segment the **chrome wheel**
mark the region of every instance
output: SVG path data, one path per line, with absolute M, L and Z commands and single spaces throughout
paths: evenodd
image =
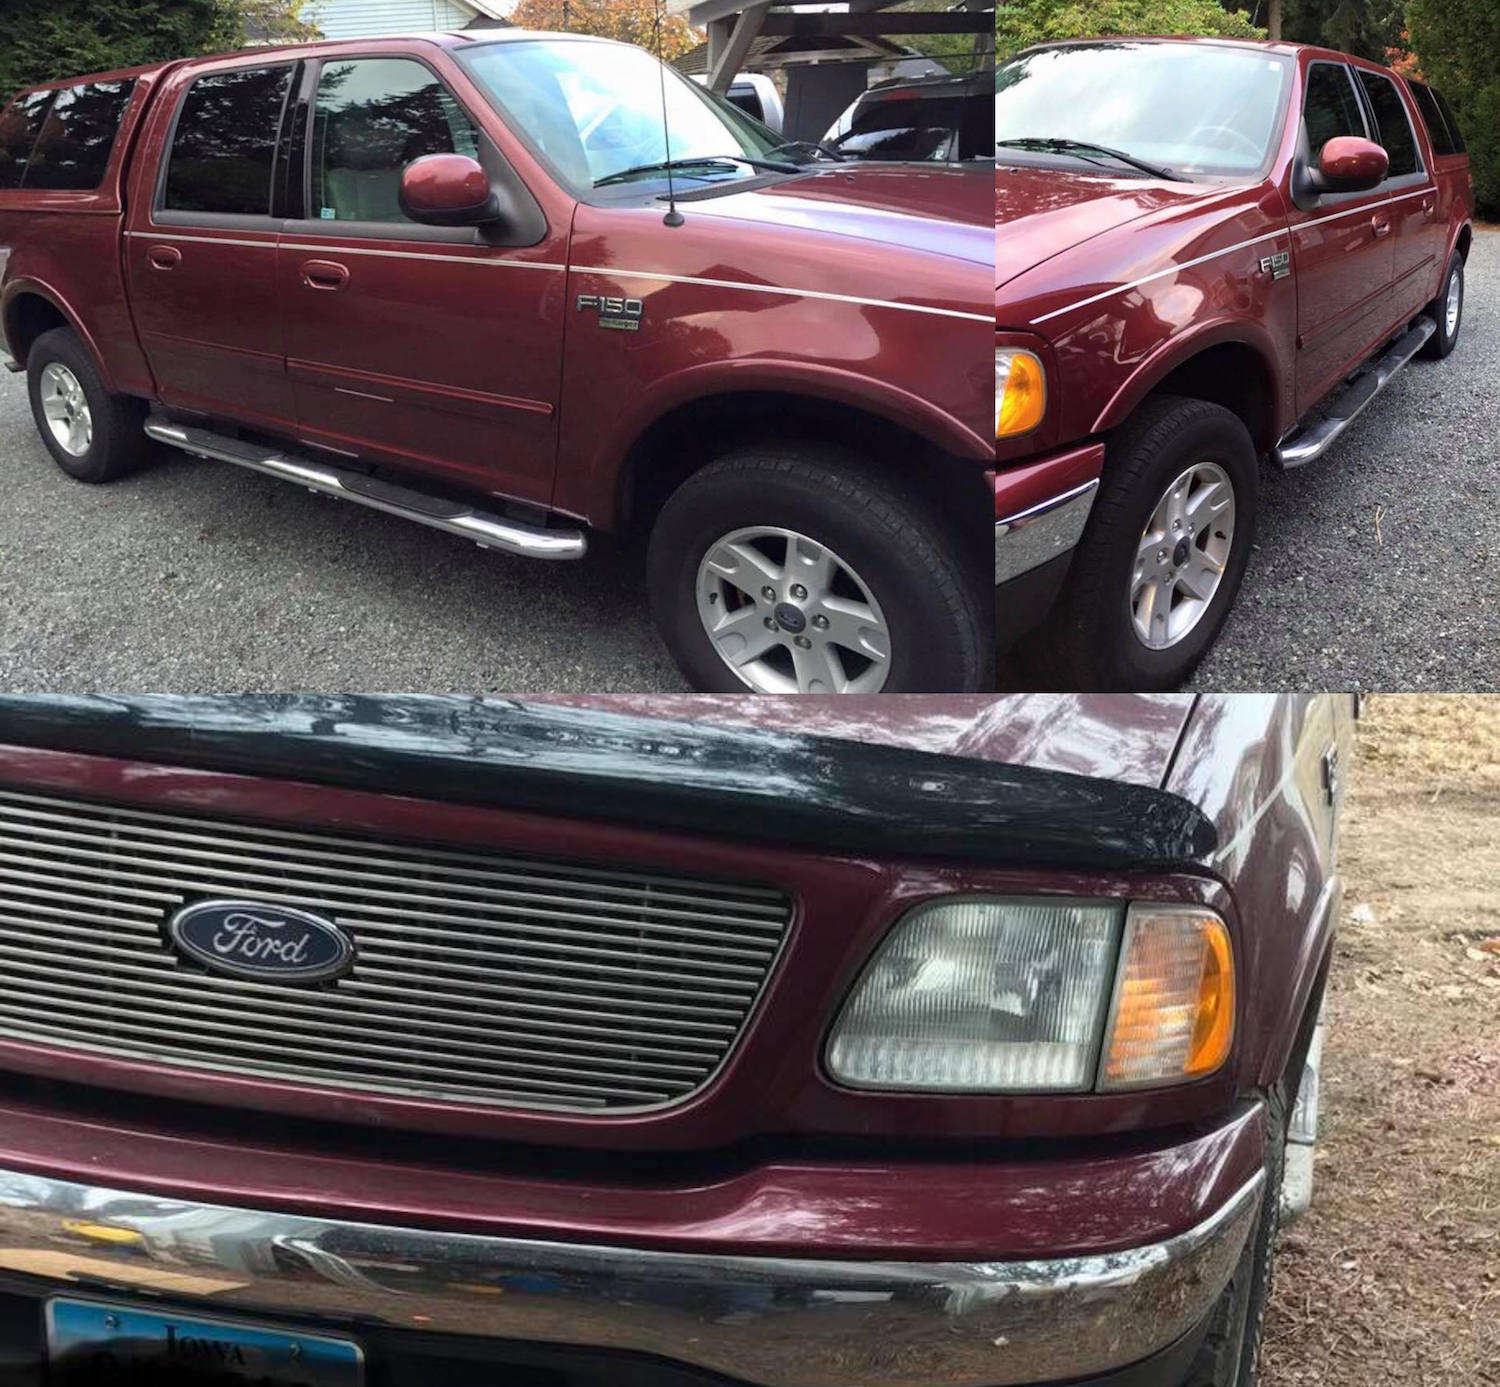
M 1450 342 L 1456 334 L 1461 316 L 1463 283 L 1460 270 L 1456 266 L 1450 274 L 1447 286 L 1444 309 L 1445 323 L 1445 333 Z
M 1232 548 L 1235 520 L 1234 489 L 1226 472 L 1218 464 L 1206 462 L 1187 468 L 1169 486 L 1154 508 L 1138 547 L 1129 602 L 1135 634 L 1149 649 L 1167 649 L 1187 637 L 1203 618 L 1221 584 Z
M 696 590 L 697 609 L 703 627 L 719 656 L 747 687 L 765 693 L 876 693 L 885 686 L 892 658 L 887 621 L 869 586 L 851 566 L 826 546 L 796 531 L 764 526 L 734 530 L 709 546 L 699 568 Z
M 82 387 L 75 375 L 63 363 L 51 362 L 41 373 L 39 391 L 42 411 L 55 441 L 71 456 L 80 457 L 90 449 L 93 439 L 92 416 Z

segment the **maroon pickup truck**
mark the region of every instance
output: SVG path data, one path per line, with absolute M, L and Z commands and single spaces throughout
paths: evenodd
M 1249 1387 L 1277 1224 L 1309 1201 L 1321 998 L 1341 898 L 1335 853 L 1353 710 L 1339 697 L 1164 694 L 868 701 L 852 716 L 830 701 L 730 699 L 487 701 L 368 697 L 0 698 L 0 1357 L 8 1384 L 146 1381 L 143 1365 L 221 1364 L 266 1387 L 986 1387 Z
M 396 514 L 507 553 L 552 560 L 581 558 L 589 529 L 650 535 L 643 595 L 690 682 L 705 691 L 818 692 L 966 691 L 990 687 L 992 596 L 987 571 L 990 375 L 984 349 L 992 255 L 988 175 L 972 168 L 846 162 L 781 138 L 637 48 L 576 36 L 489 31 L 269 49 L 72 80 L 23 94 L 0 115 L 0 249 L 4 338 L 29 383 L 41 439 L 68 475 L 90 483 L 117 478 L 140 459 L 149 439 Z
M 1260 459 L 1285 468 L 1311 463 L 1413 356 L 1446 357 L 1459 334 L 1474 201 L 1463 141 L 1446 102 L 1431 88 L 1338 52 L 1289 44 L 1174 39 L 1101 41 L 1035 47 L 1000 65 L 996 82 L 997 419 L 996 544 L 997 616 L 1002 639 L 1052 687 L 1151 689 L 1178 685 L 1207 650 L 1233 602 L 1253 543 Z

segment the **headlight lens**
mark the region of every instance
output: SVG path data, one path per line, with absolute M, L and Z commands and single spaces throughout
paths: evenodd
M 1121 904 L 963 897 L 919 906 L 900 922 L 877 952 L 845 1004 L 830 1039 L 826 1062 L 835 1079 L 858 1087 L 949 1092 L 1062 1091 L 1092 1088 L 1124 910 Z
M 880 946 L 850 994 L 830 1034 L 826 1058 L 832 1077 L 854 1087 L 920 1092 L 1076 1092 L 1102 1090 L 1165 1086 L 1204 1077 L 1223 1067 L 1233 1046 L 1236 1003 L 1233 953 L 1227 926 L 1214 911 L 1192 905 L 967 897 L 929 902 L 910 911 Z
M 1031 352 L 1017 349 L 996 350 L 996 439 L 1021 435 L 1035 429 L 1041 423 L 1046 411 L 1046 382 L 1044 368 L 1039 358 Z
M 1215 913 L 1193 907 L 1138 904 L 1130 909 L 1101 1082 L 1102 1088 L 1115 1089 L 1163 1085 L 1202 1077 L 1219 1069 L 1228 1058 L 1234 1037 L 1235 987 L 1233 956 L 1227 927 Z

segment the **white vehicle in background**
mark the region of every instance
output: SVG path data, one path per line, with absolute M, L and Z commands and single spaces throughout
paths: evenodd
M 730 102 L 776 132 L 781 133 L 784 127 L 784 104 L 780 93 L 769 76 L 762 73 L 741 73 L 736 75 L 725 95 Z M 691 79 L 702 85 L 707 85 L 708 77 L 699 73 Z

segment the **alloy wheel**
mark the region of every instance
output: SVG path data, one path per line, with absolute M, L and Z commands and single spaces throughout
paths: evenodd
M 891 639 L 887 621 L 869 585 L 848 562 L 823 543 L 798 532 L 777 527 L 759 526 L 734 530 L 707 547 L 697 575 L 696 598 L 699 619 L 717 654 L 747 687 L 763 693 L 876 693 L 885 686 L 891 665 Z
M 1130 614 L 1137 637 L 1150 649 L 1165 650 L 1185 639 L 1205 616 L 1222 582 L 1232 549 L 1235 523 L 1235 490 L 1225 470 L 1214 462 L 1200 462 L 1184 470 L 1170 484 L 1154 508 L 1139 542 L 1129 597 Z
M 82 386 L 74 374 L 61 362 L 50 362 L 41 373 L 39 391 L 42 411 L 54 439 L 71 456 L 80 457 L 87 453 L 93 442 L 92 416 Z

